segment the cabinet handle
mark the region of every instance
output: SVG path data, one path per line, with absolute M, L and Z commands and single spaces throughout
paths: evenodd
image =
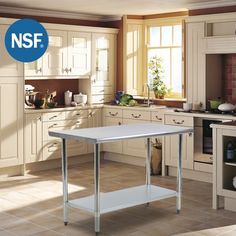
M 36 119 L 40 121 L 42 120 L 41 116 Z
M 88 117 L 92 117 L 93 115 L 92 111 L 91 113 L 90 111 Z
M 118 112 L 115 113 L 109 112 L 110 115 L 114 117 L 118 115 Z
M 141 114 L 137 115 L 131 114 L 133 118 L 137 118 L 136 119 L 141 117 Z
M 58 145 L 58 143 L 54 142 L 56 143 L 51 144 L 53 145 L 48 146 L 48 148 L 54 147 Z
M 82 114 L 78 113 L 75 115 L 79 116 Z
M 118 122 L 118 125 L 121 125 L 121 122 Z
M 63 68 L 62 71 L 63 74 L 65 72 L 68 73 L 68 68 Z
M 100 90 L 99 93 L 101 93 L 105 92 L 105 90 Z
M 82 122 L 78 121 L 74 124 L 82 124 L 80 123 Z
M 184 120 L 180 121 L 176 121 L 174 118 L 173 121 L 175 124 L 183 124 L 184 122 Z
M 67 73 L 70 72 L 71 73 L 72 72 L 72 68 L 68 68 L 70 69 L 67 69 Z
M 104 101 L 104 99 L 100 99 L 99 101 Z
M 59 124 L 55 123 L 53 124 L 48 127 L 49 129 L 54 127 L 58 125 Z
M 51 120 L 57 117 L 57 115 L 55 115 L 51 117 L 48 119 Z
M 40 73 L 38 72 L 42 73 L 42 68 L 41 67 L 38 69 L 36 69 L 36 73 Z
M 187 134 L 190 136 L 188 137 L 192 137 L 192 133 Z
M 157 114 L 156 116 L 155 116 L 157 120 L 162 121 L 162 118 L 159 118 Z

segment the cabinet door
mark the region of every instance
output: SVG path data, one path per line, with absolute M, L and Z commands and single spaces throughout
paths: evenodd
M 23 63 L 17 61 L 12 58 L 8 53 L 5 48 L 5 40 L 4 38 L 9 25 L 1 25 L 0 28 L 0 76 L 8 77 L 9 76 L 23 76 Z
M 179 147 L 178 149 L 179 141 L 179 136 L 177 135 L 170 135 L 172 136 L 168 136 L 164 137 L 164 152 L 165 164 L 169 166 L 172 166 L 177 167 L 178 159 Z M 182 155 L 182 167 L 188 169 L 193 169 L 193 135 L 191 134 L 183 134 Z
M 69 32 L 68 35 L 68 75 L 72 75 L 79 76 L 83 78 L 88 77 L 91 75 L 91 33 L 75 32 Z
M 40 114 L 27 114 L 25 118 L 24 131 L 24 141 L 25 155 L 25 159 L 26 163 L 40 161 L 42 160 L 42 150 L 43 144 L 42 127 L 43 129 L 42 122 L 42 114 L 38 113 Z
M 48 48 L 43 57 L 43 76 L 64 76 L 68 74 L 67 61 L 67 32 L 65 31 L 48 30 L 49 41 Z
M 96 34 L 96 33 L 92 35 L 93 53 L 92 52 L 93 58 L 93 64 L 92 85 L 94 86 L 114 86 L 115 76 L 115 56 L 116 58 L 115 52 L 116 36 L 112 34 Z
M 123 141 L 123 153 L 127 155 L 135 156 L 140 157 L 145 157 L 146 155 L 146 140 L 144 139 L 130 139 Z M 123 119 L 123 124 L 142 123 L 150 122 L 151 121 L 137 120 L 127 119 Z
M 23 108 L 24 110 L 23 100 L 24 96 L 23 91 L 23 77 L 10 77 L 4 78 L 0 78 L 0 168 L 10 166 L 16 165 L 23 164 Z
M 122 151 L 122 141 L 116 141 L 118 142 L 114 142 L 104 143 L 103 146 L 103 151 L 111 152 L 116 153 L 122 153 L 123 149 Z M 118 125 L 122 125 L 122 118 L 117 118 L 105 117 L 104 120 L 104 126 L 111 126 Z
M 39 58 L 38 60 L 28 63 L 24 63 L 24 75 L 27 76 L 42 76 L 43 74 L 42 67 L 43 65 L 42 58 Z
M 102 110 L 100 109 L 90 109 L 88 112 L 88 126 L 89 128 L 96 127 L 101 127 L 102 125 Z M 88 151 L 89 153 L 93 153 L 94 149 L 94 145 L 90 144 L 88 144 Z
M 205 22 L 198 22 L 196 23 L 187 23 L 186 28 L 186 61 L 187 71 L 186 69 L 187 75 L 187 101 L 191 103 L 202 103 L 205 109 L 206 97 L 206 90 L 205 73 L 206 57 L 203 51 L 203 42 L 205 26 Z

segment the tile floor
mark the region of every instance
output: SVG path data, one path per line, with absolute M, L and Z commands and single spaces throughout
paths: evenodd
M 27 175 L 0 179 L 0 236 L 28 236 L 32 235 L 37 236 L 58 236 L 62 235 L 75 236 L 79 236 L 94 235 L 93 228 L 93 216 L 85 212 L 75 209 L 70 209 L 68 226 L 64 226 L 62 218 L 62 194 L 61 173 L 60 168 L 48 171 L 43 171 Z M 215 235 L 236 236 L 236 213 L 223 210 L 216 211 L 211 209 L 211 184 L 189 180 L 183 180 L 183 204 L 181 214 L 177 215 L 175 209 L 175 199 L 168 199 L 153 203 L 148 207 L 143 205 L 126 209 L 111 213 L 106 214 L 102 216 L 102 229 L 101 236 L 115 235 L 128 236 L 156 236 L 182 234 L 186 236 Z M 101 191 L 110 191 L 144 183 L 144 168 L 113 162 L 103 161 L 101 167 Z M 82 197 L 87 195 L 93 193 L 93 163 L 84 163 L 69 169 L 69 184 L 70 198 Z M 153 176 L 152 182 L 161 186 L 175 189 L 175 185 L 176 179 L 172 177 L 167 177 Z M 224 228 L 209 230 L 209 228 L 228 226 Z

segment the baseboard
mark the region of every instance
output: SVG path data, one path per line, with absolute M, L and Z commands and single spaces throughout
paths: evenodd
M 212 183 L 212 173 L 210 173 L 194 170 L 183 169 L 182 172 L 182 174 L 183 178 L 195 180 L 210 183 Z M 168 170 L 168 175 L 171 176 L 177 176 L 177 168 L 175 167 L 170 167 L 169 165 Z
M 121 154 L 116 153 L 104 152 L 104 159 L 107 160 L 118 162 L 130 164 L 138 166 L 145 166 L 145 159 L 141 157 L 132 156 Z
M 50 160 L 34 163 L 29 163 L 25 165 L 25 173 L 30 173 L 45 170 L 53 169 L 61 167 L 61 158 L 57 159 Z M 93 161 L 93 154 L 87 154 L 85 155 L 77 156 L 68 158 L 68 166 L 72 166 L 81 163 L 89 162 Z
M 234 198 L 224 197 L 224 206 L 225 210 L 235 211 L 236 213 L 236 200 L 235 198 L 233 199 Z
M 25 165 L 16 165 L 18 166 L 14 166 L 8 167 L 0 168 L 0 178 L 10 177 L 14 176 L 18 176 L 23 174 L 24 166 Z

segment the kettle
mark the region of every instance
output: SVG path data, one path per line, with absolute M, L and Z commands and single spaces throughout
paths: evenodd
M 70 106 L 72 101 L 72 92 L 68 90 L 64 93 L 64 101 L 66 106 Z

